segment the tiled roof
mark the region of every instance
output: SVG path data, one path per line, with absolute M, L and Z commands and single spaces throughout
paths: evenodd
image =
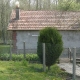
M 53 11 L 26 11 L 20 10 L 20 15 L 18 16 L 20 16 L 19 20 L 15 20 L 15 16 L 16 14 L 14 10 L 13 9 L 11 16 L 10 22 L 9 25 L 8 30 L 40 30 L 45 27 L 55 27 L 59 30 L 80 30 L 80 12 L 67 12 Z

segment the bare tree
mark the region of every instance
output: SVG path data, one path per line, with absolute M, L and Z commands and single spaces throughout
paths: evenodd
M 38 10 L 38 0 L 36 0 L 36 10 Z
M 29 4 L 28 2 L 29 6 L 28 4 L 29 8 L 28 9 L 30 10 L 31 5 L 30 7 L 31 1 L 32 0 L 29 0 Z
M 10 0 L 0 0 L 0 30 L 2 35 L 1 36 L 1 37 L 3 41 L 3 43 L 6 43 L 7 35 L 7 29 L 9 21 L 10 11 Z
M 50 9 L 51 1 L 49 0 L 47 0 L 48 5 L 48 9 Z

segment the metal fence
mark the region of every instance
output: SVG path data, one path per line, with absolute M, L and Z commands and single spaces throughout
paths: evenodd
M 25 55 L 28 54 L 34 54 L 33 50 L 34 51 L 36 51 L 35 55 L 36 53 L 37 55 L 37 48 L 35 49 L 26 49 L 26 45 L 27 47 L 28 45 L 27 46 L 23 40 L 22 47 L 23 45 L 22 49 L 16 49 L 18 48 L 13 49 L 13 45 L 11 41 L 9 41 L 8 45 L 0 45 L 0 55 L 1 59 L 5 57 L 6 57 L 7 61 L 8 60 L 12 58 L 12 55 L 16 54 L 14 55 L 18 57 L 21 56 L 24 58 L 25 58 Z M 64 48 L 62 52 L 62 53 L 59 58 L 59 62 L 61 63 L 65 62 L 63 63 L 71 62 L 73 58 L 73 52 L 74 52 L 73 48 Z M 76 48 L 76 58 L 80 58 L 80 48 Z
M 63 63 L 68 62 L 72 62 L 73 60 L 73 58 L 74 48 L 64 48 L 64 49 L 60 57 L 59 58 L 60 62 L 65 62 Z M 80 59 L 80 48 L 76 48 L 76 59 Z

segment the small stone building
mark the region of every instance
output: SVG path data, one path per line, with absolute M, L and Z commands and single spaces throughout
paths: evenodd
M 64 49 L 65 48 L 72 47 L 80 47 L 80 12 L 76 12 L 64 11 L 65 12 L 61 11 L 27 11 L 21 10 L 18 8 L 14 9 L 16 10 L 12 10 L 11 16 L 8 28 L 9 31 L 12 31 L 13 48 L 16 52 L 16 50 L 18 51 L 22 51 L 23 47 L 23 43 L 25 40 L 26 46 L 26 51 L 29 52 L 36 53 L 37 49 L 37 44 L 39 32 L 40 30 L 46 27 L 56 27 L 59 31 L 62 36 L 63 42 Z

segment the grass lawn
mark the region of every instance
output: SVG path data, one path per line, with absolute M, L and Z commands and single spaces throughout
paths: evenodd
M 59 67 L 55 66 L 57 65 L 51 66 L 51 70 L 49 71 L 43 72 L 43 68 L 42 70 L 43 66 L 40 64 L 34 63 L 30 63 L 26 62 L 26 63 L 23 61 L 0 61 L 0 80 L 67 80 L 65 78 L 67 74 L 60 70 Z

